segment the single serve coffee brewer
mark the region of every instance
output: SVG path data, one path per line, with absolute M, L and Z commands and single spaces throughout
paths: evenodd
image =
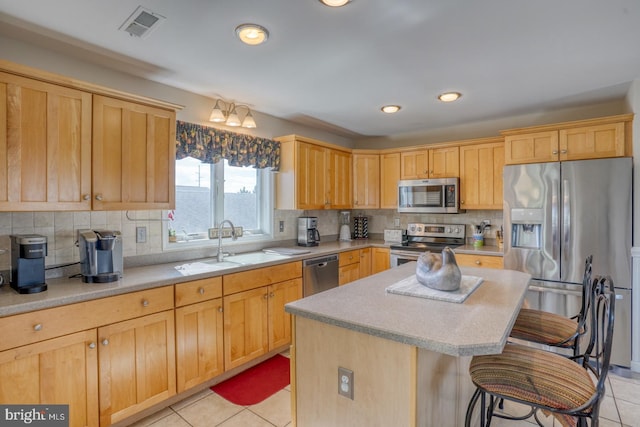
M 119 231 L 105 230 L 78 230 L 78 244 L 80 252 L 80 260 L 82 281 L 86 283 L 105 283 L 117 281 L 122 277 L 123 266 L 122 243 L 121 233 Z
M 11 235 L 11 273 L 10 286 L 21 294 L 27 294 L 38 293 L 47 290 L 47 285 L 45 282 L 45 258 L 47 254 L 47 240 L 46 236 L 36 235 Z

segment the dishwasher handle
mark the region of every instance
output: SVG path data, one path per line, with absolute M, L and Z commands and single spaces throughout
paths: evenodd
M 320 267 L 324 267 L 330 262 L 337 262 L 338 260 L 338 255 L 336 254 L 332 254 L 326 256 L 309 259 L 303 261 L 303 266 L 305 267 L 316 266 Z

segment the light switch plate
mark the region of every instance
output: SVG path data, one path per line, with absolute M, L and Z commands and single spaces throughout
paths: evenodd
M 396 243 L 400 243 L 402 240 L 402 230 L 398 229 L 389 230 L 385 229 L 384 232 L 384 238 L 385 242 Z

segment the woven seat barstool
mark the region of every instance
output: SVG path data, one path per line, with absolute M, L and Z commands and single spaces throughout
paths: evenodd
M 508 342 L 501 354 L 476 356 L 472 358 L 469 369 L 471 380 L 477 388 L 470 400 L 466 415 L 465 426 L 470 427 L 476 404 L 481 401 L 480 416 L 481 427 L 489 427 L 493 417 L 511 420 L 522 420 L 533 416 L 536 422 L 542 426 L 539 413 L 551 414 L 564 427 L 597 427 L 599 423 L 599 408 L 605 393 L 605 386 L 610 360 L 613 335 L 615 295 L 611 279 L 598 277 L 589 286 L 591 304 L 586 325 L 589 341 L 578 363 L 558 353 Z M 514 416 L 495 412 L 499 399 L 527 405 L 531 409 L 525 416 Z
M 582 284 L 582 299 L 579 313 L 571 318 L 540 310 L 525 308 L 521 309 L 510 334 L 511 338 L 522 340 L 552 347 L 557 347 L 570 350 L 573 357 L 579 356 L 580 352 L 579 345 L 580 337 L 585 331 L 585 324 L 589 303 L 589 287 L 591 279 L 593 255 L 589 255 L 585 261 L 585 267 Z

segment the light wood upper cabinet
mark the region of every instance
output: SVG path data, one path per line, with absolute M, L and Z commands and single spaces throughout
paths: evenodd
M 328 204 L 327 208 L 332 209 L 350 209 L 352 206 L 353 182 L 352 163 L 352 155 L 348 152 L 331 149 L 327 149 L 329 168 L 328 174 L 326 178 L 328 181 L 328 193 L 327 191 Z
M 98 350 L 96 344 L 96 329 L 84 331 L 0 352 L 0 401 L 4 404 L 21 404 L 25 405 L 44 404 L 69 404 L 69 427 L 99 427 L 98 404 Z
M 352 201 L 352 162 L 350 150 L 333 149 L 329 144 L 307 138 L 290 135 L 275 139 L 281 143 L 281 157 L 280 170 L 276 177 L 276 208 L 281 209 L 298 209 L 309 210 L 350 208 Z
M 455 147 L 444 147 L 425 150 L 421 150 L 401 152 L 401 168 L 400 179 L 406 179 L 447 178 L 459 176 L 459 151 L 457 146 Z
M 460 205 L 462 209 L 503 209 L 503 177 L 504 155 L 504 143 L 498 142 L 463 146 L 460 147 L 460 168 L 461 172 L 460 181 Z
M 400 169 L 400 179 L 412 179 L 429 178 L 429 159 L 428 150 L 420 150 L 418 151 L 408 151 L 400 153 L 400 160 L 401 164 Z
M 544 162 L 549 162 L 558 160 L 559 143 L 557 131 L 548 131 L 544 132 L 538 132 L 529 134 L 508 136 L 505 137 L 505 164 L 518 164 Z
M 555 124 L 503 131 L 505 138 L 505 164 L 517 164 L 590 159 L 631 156 L 630 128 L 633 115 L 623 115 Z
M 625 155 L 625 125 L 621 122 L 607 124 L 597 125 L 568 129 L 563 129 L 559 131 L 559 135 L 560 153 L 559 160 L 571 160 L 616 157 L 620 157 Z
M 93 105 L 93 197 L 93 208 L 99 210 L 157 209 L 170 209 L 175 207 L 175 111 L 171 111 L 107 97 L 95 95 Z
M 381 178 L 380 189 L 380 208 L 385 209 L 397 209 L 398 205 L 398 181 L 400 178 L 400 153 L 387 153 L 380 155 L 380 174 Z
M 301 142 L 297 145 L 298 159 L 296 166 L 296 178 L 297 184 L 296 195 L 298 209 L 324 209 L 327 199 L 327 189 L 326 184 L 328 169 L 325 148 Z
M 91 94 L 86 92 L 0 72 L 0 210 L 9 211 L 76 210 L 91 210 Z
M 353 153 L 353 207 L 364 209 L 378 209 L 380 206 L 380 156 L 377 154 L 361 154 Z

